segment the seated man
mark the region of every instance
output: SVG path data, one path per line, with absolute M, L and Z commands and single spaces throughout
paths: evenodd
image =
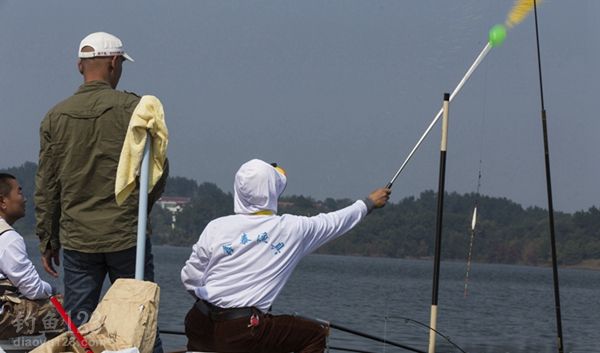
M 236 174 L 234 184 L 234 215 L 219 218 L 210 222 L 203 231 L 181 273 L 182 281 L 187 291 L 198 300 L 186 316 L 185 325 L 189 351 L 237 352 L 279 352 L 316 353 L 324 352 L 328 329 L 317 322 L 289 315 L 269 315 L 271 306 L 301 259 L 329 241 L 345 233 L 354 227 L 374 208 L 383 207 L 389 198 L 390 189 L 382 188 L 374 191 L 364 201 L 360 200 L 341 210 L 312 217 L 305 217 L 286 214 L 277 216 L 278 199 L 285 187 L 287 180 L 284 171 L 280 168 L 256 159 L 243 164 Z
M 22 193 L 22 189 L 15 177 L 9 174 L 0 173 L 0 340 L 27 335 L 36 335 L 42 333 L 53 334 L 64 330 L 62 320 L 48 299 L 53 293 L 53 289 L 50 284 L 42 280 L 27 255 L 24 239 L 12 227 L 13 223 L 25 215 L 25 198 Z

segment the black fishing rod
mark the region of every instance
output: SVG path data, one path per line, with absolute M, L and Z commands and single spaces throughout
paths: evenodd
M 183 335 L 184 336 L 186 335 L 185 332 L 181 331 L 169 330 L 160 329 L 159 332 L 161 334 L 179 335 Z
M 401 319 L 407 323 L 413 323 L 428 329 L 441 337 L 461 352 L 466 353 L 466 351 L 464 350 L 454 342 L 448 336 L 437 330 L 421 322 L 407 317 L 398 316 L 396 317 L 386 317 L 389 319 L 395 319 L 393 318 Z M 357 331 L 343 327 L 339 325 L 329 323 L 322 320 L 317 319 L 317 321 L 327 324 L 332 328 L 336 329 L 363 337 L 376 340 L 376 341 L 386 343 L 391 343 L 388 340 L 373 336 Z M 410 349 L 408 350 L 422 352 L 413 348 L 407 347 L 399 347 L 401 348 Z M 329 348 L 334 349 L 334 346 Z
M 554 214 L 552 193 L 549 150 L 547 127 L 547 120 L 544 99 L 542 74 L 538 24 L 537 7 L 537 2 L 534 0 L 534 11 L 535 27 L 539 81 L 541 105 L 541 115 L 543 135 L 545 162 L 545 168 L 547 192 L 549 224 L 550 232 L 553 279 L 557 332 L 557 347 L 559 353 L 564 353 L 564 345 L 562 329 L 562 324 L 560 304 L 560 297 L 556 245 L 555 235 Z
M 437 330 L 434 329 L 424 323 L 421 322 L 410 318 L 399 316 L 394 318 L 396 318 L 404 320 L 407 323 L 413 323 L 428 329 L 428 330 L 433 331 L 438 335 L 443 338 L 449 343 L 463 353 L 468 353 L 464 350 L 458 345 L 450 339 L 450 337 Z M 387 317 L 389 318 L 393 318 L 395 317 Z
M 318 322 L 326 325 L 337 330 L 356 335 L 361 337 L 370 339 L 379 342 L 391 345 L 392 346 L 405 349 L 413 352 L 422 353 L 426 353 L 426 352 L 398 343 L 382 338 L 368 334 L 364 333 L 329 322 L 324 320 L 302 317 L 302 318 Z M 373 352 L 342 347 L 328 346 L 328 348 L 333 350 L 353 352 L 362 353 L 373 353 Z M 185 335 L 185 333 L 181 331 L 169 330 L 159 330 L 159 334 Z
M 385 339 L 377 337 L 354 330 L 335 324 L 323 320 L 304 317 L 302 318 L 319 322 L 320 323 L 325 324 L 332 328 L 362 337 L 376 340 L 377 342 L 389 343 L 389 341 Z M 463 349 L 454 342 L 448 336 L 437 330 L 435 330 L 426 324 L 411 318 L 399 316 L 387 317 L 389 319 L 400 319 L 408 323 L 413 323 L 423 327 L 429 330 L 433 330 L 438 335 L 444 339 L 453 346 L 463 353 L 467 353 Z M 328 346 L 329 350 L 345 351 L 363 353 L 374 353 L 372 352 L 342 347 Z M 169 330 L 161 329 L 158 333 L 163 334 L 178 335 L 185 336 L 184 331 Z M 411 350 L 411 347 L 399 347 Z M 418 350 L 412 349 L 415 351 L 422 352 Z
M 352 334 L 386 344 L 392 346 L 415 352 L 422 353 L 426 353 L 424 351 L 411 347 L 392 341 L 369 334 L 358 331 L 339 325 L 329 322 L 317 319 L 312 319 L 325 324 L 334 329 Z
M 374 353 L 376 352 L 361 350 L 349 348 L 339 347 L 331 346 L 327 346 L 328 351 L 329 350 L 342 351 L 350 352 L 363 353 Z
M 436 226 L 436 230 L 433 277 L 432 298 L 430 323 L 429 346 L 428 353 L 435 353 L 435 344 L 437 324 L 437 312 L 439 284 L 439 278 L 441 255 L 442 222 L 443 218 L 443 204 L 445 188 L 445 176 L 446 164 L 447 142 L 448 120 L 448 113 L 450 94 L 445 92 L 444 96 L 442 126 L 442 134 L 440 148 L 440 157 L 439 176 L 437 209 Z
M 300 315 L 301 318 L 318 322 L 326 325 L 334 329 L 359 336 L 365 338 L 371 339 L 375 341 L 416 352 L 426 353 L 420 350 L 397 343 L 392 342 L 386 339 L 378 337 L 358 331 L 320 319 L 308 318 Z M 406 317 L 399 316 L 395 317 L 387 317 L 390 319 L 400 319 L 408 323 L 413 323 L 433 331 L 453 346 L 463 353 L 467 353 L 462 348 L 455 343 L 446 335 L 439 331 L 433 329 L 429 326 L 419 321 Z M 362 353 L 373 353 L 373 352 L 349 348 L 332 346 L 328 346 L 328 349 L 332 350 L 353 352 Z M 185 333 L 181 331 L 160 329 L 159 334 L 181 335 L 185 337 Z
M 375 352 L 368 351 L 341 347 L 331 346 L 326 347 L 331 350 L 342 351 L 360 353 L 373 353 Z M 159 330 L 160 334 L 179 335 L 185 336 L 185 332 L 172 330 Z

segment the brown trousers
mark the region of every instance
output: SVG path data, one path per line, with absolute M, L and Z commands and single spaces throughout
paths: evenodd
M 213 321 L 194 306 L 193 306 L 186 316 L 185 321 L 185 330 L 188 341 L 187 347 L 188 351 L 232 352 L 237 353 L 247 352 L 278 353 L 321 353 L 325 351 L 328 328 L 316 322 L 294 316 L 286 315 L 273 316 L 269 314 L 259 315 L 259 325 L 249 328 L 250 317 L 224 321 Z
M 48 299 L 36 300 L 30 300 L 23 298 L 19 298 L 20 303 L 9 301 L 4 302 L 2 315 L 0 313 L 0 340 L 4 340 L 21 336 L 27 336 L 36 335 L 44 333 L 49 336 L 53 336 L 65 330 L 64 322 L 52 304 Z M 62 297 L 58 299 L 62 302 Z

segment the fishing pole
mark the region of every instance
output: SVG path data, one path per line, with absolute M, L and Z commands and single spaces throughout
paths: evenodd
M 349 348 L 340 347 L 332 346 L 328 346 L 327 349 L 339 351 L 353 352 L 358 353 L 374 353 L 374 352 Z M 172 330 L 159 330 L 160 335 L 161 334 L 179 335 L 186 336 L 185 332 Z
M 160 329 L 159 332 L 161 334 L 179 335 L 183 335 L 184 336 L 186 335 L 185 332 L 181 331 L 172 330 L 168 330 Z
M 332 328 L 359 336 L 395 346 L 399 348 L 403 348 L 414 352 L 425 353 L 425 352 L 384 339 L 357 331 L 337 325 L 331 323 L 323 320 L 303 317 L 302 318 L 319 322 L 320 323 L 325 324 Z M 334 346 L 328 346 L 327 348 L 332 350 L 352 352 L 363 353 L 373 353 L 373 352 L 355 349 L 351 348 L 347 348 Z M 161 329 L 158 333 L 162 334 L 181 335 L 186 336 L 185 332 L 173 330 L 165 330 Z
M 492 48 L 501 44 L 503 39 L 498 42 L 496 41 L 489 41 L 482 50 L 454 90 L 448 100 L 451 102 L 467 81 Z M 417 142 L 405 160 L 385 188 L 391 188 L 395 181 L 426 137 L 442 115 L 443 109 L 442 107 Z
M 441 257 L 441 247 L 443 212 L 443 204 L 445 188 L 446 157 L 447 153 L 448 124 L 450 93 L 444 93 L 443 108 L 442 132 L 440 148 L 440 157 L 439 176 L 437 209 L 435 247 L 434 250 L 434 265 L 433 276 L 432 297 L 430 321 L 430 326 L 432 330 L 429 333 L 429 346 L 428 353 L 435 353 L 435 347 L 437 323 L 438 295 L 439 289 L 439 277 Z
M 421 353 L 426 353 L 424 351 L 411 347 L 392 341 L 369 334 L 365 333 L 355 330 L 339 325 L 329 322 L 318 320 L 332 328 L 340 331 L 349 333 L 365 338 L 369 339 L 389 345 L 407 350 L 414 352 Z
M 404 349 L 410 351 L 420 353 L 427 353 L 419 349 L 415 348 L 383 338 L 359 331 L 321 319 L 302 316 L 294 314 L 296 316 L 303 319 L 313 321 L 327 326 L 336 330 L 348 333 L 382 343 L 390 345 L 395 347 Z
M 499 24 L 492 27 L 488 34 L 488 41 L 485 46 L 465 74 L 450 96 L 450 103 L 458 93 L 492 48 L 499 46 L 503 43 L 507 33 L 507 30 L 512 28 L 523 20 L 533 8 L 532 0 L 517 0 L 508 14 L 506 19 L 504 25 Z M 395 174 L 388 183 L 386 187 L 390 189 L 397 178 L 403 170 L 432 128 L 442 115 L 442 109 L 440 109 L 437 114 L 427 128 Z
M 337 330 L 363 337 L 387 344 L 394 345 L 387 339 L 374 336 L 351 329 L 320 319 L 308 318 L 303 316 L 299 316 L 305 319 L 319 322 Z M 386 319 L 401 319 L 408 323 L 409 322 L 417 324 L 435 332 L 438 335 L 444 339 L 463 353 L 467 353 L 463 349 L 451 340 L 450 337 L 437 330 L 432 329 L 431 327 L 417 320 L 400 316 L 391 316 Z M 333 346 L 328 346 L 328 349 L 341 351 L 345 351 L 363 353 L 373 353 L 373 352 Z M 185 332 L 165 329 L 161 329 L 158 333 L 163 334 L 180 335 L 185 336 Z M 402 348 L 417 352 L 426 353 L 423 351 L 402 345 Z
M 550 230 L 551 249 L 553 276 L 555 306 L 557 330 L 557 347 L 559 353 L 564 353 L 564 348 L 560 303 L 560 298 L 558 272 L 554 219 L 554 214 L 552 194 L 550 166 L 549 153 L 546 108 L 545 110 L 543 87 L 541 61 L 539 35 L 537 9 L 537 1 L 533 0 L 537 54 L 541 107 L 541 115 L 543 135 L 545 167 L 548 205 L 549 226 Z
M 399 316 L 390 317 L 387 319 L 401 319 L 408 323 L 411 322 L 424 327 L 428 329 L 428 330 L 432 330 L 438 335 L 444 339 L 453 346 L 463 353 L 467 353 L 461 347 L 450 339 L 450 337 L 437 330 L 433 329 L 427 325 L 417 320 L 405 317 Z M 311 320 L 318 321 L 321 323 L 327 324 L 331 327 L 342 331 L 364 337 L 363 335 L 367 335 L 354 330 L 349 329 L 338 325 L 331 326 L 331 323 L 319 319 L 315 319 L 309 318 Z M 348 348 L 333 346 L 326 347 L 331 350 L 344 351 L 362 353 L 373 353 L 373 352 Z M 165 334 L 178 335 L 185 336 L 185 332 L 181 331 L 171 330 L 166 329 L 162 329 L 158 331 L 161 334 Z M 376 341 L 385 343 L 389 343 L 390 341 L 386 339 L 378 338 L 377 337 Z M 371 338 L 370 336 L 365 338 Z M 422 351 L 414 350 L 420 352 Z
M 434 329 L 426 324 L 416 320 L 410 318 L 399 316 L 398 316 L 394 318 L 396 318 L 404 320 L 407 323 L 411 322 L 426 328 L 431 331 L 433 331 L 438 335 L 446 340 L 446 341 L 459 350 L 463 353 L 468 353 L 450 339 L 450 337 L 444 334 L 439 331 Z M 389 318 L 393 318 L 395 317 L 391 317 Z
M 338 347 L 334 346 L 327 346 L 327 350 L 344 351 L 348 352 L 365 353 L 375 353 L 371 351 L 360 350 L 351 348 Z

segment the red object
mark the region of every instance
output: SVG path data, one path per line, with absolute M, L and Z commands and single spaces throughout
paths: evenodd
M 249 325 L 247 326 L 250 327 L 255 327 L 259 325 L 259 316 L 255 314 L 251 316 Z
M 86 340 L 81 334 L 69 316 L 66 312 L 60 301 L 54 297 L 50 297 L 50 300 L 65 322 L 69 328 L 74 334 L 76 339 L 83 349 L 88 353 L 94 353 L 90 347 Z

